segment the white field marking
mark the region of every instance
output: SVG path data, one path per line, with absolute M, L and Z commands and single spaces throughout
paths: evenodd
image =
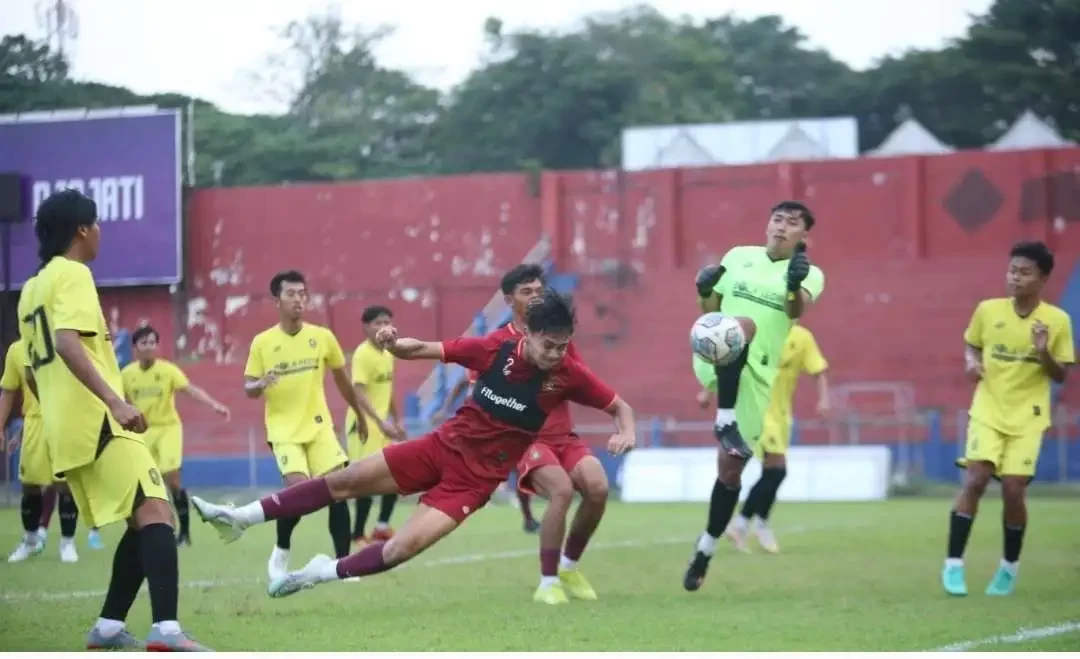
M 947 645 L 930 650 L 932 652 L 964 652 L 981 646 L 1008 644 L 1016 644 L 1073 633 L 1080 632 L 1080 621 L 1069 621 L 1062 623 L 1033 629 L 1021 628 L 1012 634 L 963 641 Z
M 530 548 L 488 553 L 476 553 L 456 555 L 430 560 L 404 564 L 394 571 L 410 568 L 430 568 L 477 563 L 496 560 L 506 560 L 529 557 L 537 555 L 537 548 Z M 51 601 L 73 599 L 100 598 L 105 596 L 105 590 L 85 590 L 62 592 L 0 592 L 0 604 L 13 604 L 30 601 Z M 590 544 L 587 551 L 636 548 L 645 548 L 685 543 L 692 547 L 695 536 L 671 537 L 648 540 L 630 540 Z M 264 580 L 260 578 L 248 579 L 216 579 L 196 580 L 180 583 L 180 589 L 214 589 L 242 585 L 263 584 Z M 835 527 L 815 527 L 795 526 L 783 530 L 783 535 L 795 535 L 813 531 L 828 530 Z

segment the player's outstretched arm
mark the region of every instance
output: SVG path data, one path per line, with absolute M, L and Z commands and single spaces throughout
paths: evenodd
M 84 349 L 78 330 L 58 329 L 55 332 L 55 346 L 56 352 L 76 379 L 105 404 L 116 419 L 125 429 L 143 432 L 146 428 L 146 421 L 137 410 L 111 389 L 91 362 Z
M 395 427 L 387 422 L 386 419 L 381 419 L 366 395 L 358 391 L 359 387 L 354 387 L 344 367 L 331 369 L 333 380 L 341 396 L 357 415 L 359 424 L 363 416 L 376 420 L 384 434 L 390 437 L 396 437 L 397 433 Z
M 407 360 L 417 360 L 421 359 L 436 360 L 441 360 L 443 356 L 442 344 L 438 342 L 427 342 L 412 338 L 399 338 L 396 327 L 388 326 L 379 330 L 374 340 L 396 358 Z
M 633 449 L 636 443 L 636 425 L 634 413 L 630 405 L 617 395 L 612 402 L 604 411 L 612 416 L 616 427 L 616 432 L 608 442 L 608 451 L 614 455 L 619 455 Z
M 189 382 L 187 386 L 179 390 L 189 396 L 193 399 L 211 408 L 216 413 L 224 417 L 229 421 L 231 414 L 229 408 L 218 401 L 211 396 L 204 390 L 194 384 Z

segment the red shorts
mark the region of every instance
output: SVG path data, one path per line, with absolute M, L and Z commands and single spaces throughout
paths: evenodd
M 402 494 L 425 492 L 419 499 L 420 503 L 441 511 L 459 523 L 463 522 L 469 515 L 483 507 L 500 484 L 501 480 L 482 477 L 472 471 L 462 456 L 437 438 L 433 432 L 416 439 L 388 445 L 382 452 L 391 473 Z
M 529 483 L 529 475 L 532 470 L 546 466 L 559 466 L 569 474 L 583 458 L 593 455 L 590 449 L 577 435 L 554 436 L 551 440 L 541 437 L 531 444 L 517 466 L 518 475 L 517 488 L 527 494 L 535 495 L 536 493 Z

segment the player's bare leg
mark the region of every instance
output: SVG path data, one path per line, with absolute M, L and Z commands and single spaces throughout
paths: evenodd
M 523 530 L 527 533 L 537 533 L 541 528 L 540 522 L 537 521 L 532 511 L 531 502 L 532 496 L 528 493 L 523 491 L 519 488 L 515 488 L 515 493 L 518 499 L 519 507 L 523 520 Z
M 289 572 L 289 561 L 291 553 L 291 535 L 301 520 L 301 516 L 277 519 L 277 539 L 268 562 L 268 578 L 271 582 L 282 578 Z M 329 505 L 328 518 L 328 529 L 333 543 L 335 554 L 338 558 L 348 555 L 351 541 L 349 515 L 347 502 L 335 501 Z M 292 472 L 283 476 L 287 486 L 294 486 L 309 480 L 304 473 Z
M 191 545 L 190 530 L 190 507 L 188 495 L 181 482 L 181 470 L 174 470 L 164 474 L 163 478 L 170 492 L 177 515 L 179 528 L 176 540 L 178 545 Z
M 443 512 L 421 503 L 402 528 L 388 541 L 369 544 L 354 554 L 336 560 L 324 555 L 315 556 L 303 569 L 288 574 L 285 578 L 270 584 L 269 595 L 276 598 L 285 597 L 326 582 L 371 576 L 387 571 L 415 557 L 457 528 L 458 522 Z
M 749 459 L 736 452 L 722 447 L 718 453 L 718 476 L 714 484 L 709 507 L 707 526 L 705 531 L 700 537 L 693 556 L 684 576 L 684 588 L 689 591 L 696 591 L 703 583 L 719 537 L 724 533 L 734 513 L 741 487 L 741 475 Z
M 21 515 L 24 531 L 23 537 L 15 549 L 8 557 L 8 562 L 12 563 L 24 561 L 41 553 L 43 549 L 43 543 L 40 539 L 38 533 L 43 497 L 43 488 L 35 485 L 24 484 L 21 499 Z
M 950 514 L 947 554 L 941 576 L 943 587 L 949 595 L 962 596 L 967 594 L 963 557 L 979 503 L 994 472 L 994 464 L 987 461 L 969 461 L 966 468 L 962 487 L 956 498 L 953 509 Z
M 765 453 L 762 462 L 762 474 L 750 491 L 740 513 L 735 517 L 725 533 L 740 551 L 748 552 L 747 536 L 751 531 L 755 533 L 759 544 L 766 552 L 777 553 L 779 548 L 772 530 L 768 523 L 768 519 L 777 496 L 778 491 L 786 475 L 786 458 L 784 454 Z
M 87 637 L 87 649 L 145 649 L 155 651 L 208 651 L 184 632 L 177 621 L 179 581 L 177 548 L 174 537 L 172 508 L 166 500 L 147 498 L 139 505 L 128 522 L 128 527 L 117 546 L 109 585 L 101 615 Z M 145 578 L 148 583 L 153 625 L 144 645 L 125 629 L 125 620 Z
M 544 465 L 531 470 L 526 476 L 530 481 L 530 485 L 549 501 L 540 525 L 540 562 L 541 574 L 540 583 L 534 595 L 534 601 L 550 604 L 561 604 L 569 602 L 559 578 L 560 555 L 566 530 L 566 522 L 573 497 L 573 485 L 569 475 L 559 465 Z
M 1006 476 L 1001 477 L 1002 496 L 1004 505 L 1003 524 L 1003 558 L 994 576 L 986 589 L 986 595 L 1002 596 L 1011 594 L 1014 590 L 1017 577 L 1019 560 L 1027 521 L 1026 490 L 1029 479 L 1027 476 Z
M 574 598 L 588 600 L 597 600 L 596 592 L 584 577 L 577 566 L 589 541 L 598 527 L 605 513 L 608 494 L 608 480 L 602 464 L 594 456 L 587 456 L 575 465 L 570 474 L 574 489 L 580 493 L 581 500 L 569 530 L 560 564 L 560 578 L 569 594 Z

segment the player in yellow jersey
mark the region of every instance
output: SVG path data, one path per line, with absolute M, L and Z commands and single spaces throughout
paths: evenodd
M 21 562 L 42 552 L 45 544 L 45 533 L 42 510 L 46 488 L 52 486 L 58 496 L 61 527 L 60 557 L 63 562 L 77 562 L 78 558 L 74 538 L 78 516 L 77 507 L 65 484 L 55 476 L 44 431 L 40 408 L 29 374 L 29 364 L 26 346 L 22 340 L 16 340 L 8 349 L 0 382 L 0 428 L 4 428 L 13 409 L 16 394 L 21 392 L 23 424 L 19 468 L 19 478 L 22 490 L 21 508 L 24 536 L 20 543 L 8 557 L 8 562 Z M 13 451 L 17 445 L 14 441 L 9 446 L 9 451 Z
M 182 393 L 209 407 L 227 420 L 230 415 L 229 409 L 191 382 L 178 366 L 158 356 L 159 335 L 153 327 L 146 325 L 135 330 L 131 335 L 136 359 L 121 371 L 125 398 L 143 413 L 149 427 L 143 437 L 170 491 L 179 521 L 178 544 L 190 544 L 190 528 L 189 503 L 186 491 L 182 488 L 180 474 L 183 455 L 183 429 L 175 402 L 176 393 Z
M 38 208 L 35 228 L 42 268 L 24 287 L 18 306 L 20 329 L 36 385 L 54 473 L 65 476 L 79 510 L 92 528 L 122 521 L 128 526 L 116 548 L 110 582 L 100 617 L 87 636 L 87 649 L 145 649 L 165 651 L 205 650 L 183 632 L 177 620 L 178 596 L 178 567 L 172 511 L 160 473 L 139 434 L 147 428 L 142 414 L 123 399 L 122 379 L 91 271 L 86 264 L 97 256 L 100 235 L 95 202 L 77 191 L 65 190 L 48 197 Z M 126 630 L 124 621 L 144 579 L 148 582 L 153 625 L 144 645 Z
M 964 334 L 966 374 L 977 383 L 970 410 L 965 455 L 957 464 L 967 469 L 950 517 L 947 557 L 942 572 L 942 585 L 949 595 L 967 595 L 963 555 L 980 499 L 991 478 L 999 478 L 1004 506 L 1003 525 L 1003 558 L 985 593 L 989 595 L 1008 595 L 1014 591 L 1027 517 L 1026 488 L 1035 473 L 1044 432 L 1051 424 L 1051 382 L 1064 382 L 1069 366 L 1075 362 L 1072 325 L 1066 312 L 1042 299 L 1042 290 L 1054 266 L 1054 256 L 1042 242 L 1020 242 L 1011 249 L 1006 278 L 1009 297 L 984 300 L 976 308 Z
M 269 284 L 279 315 L 279 323 L 259 334 L 252 341 L 245 370 L 245 392 L 249 398 L 264 398 L 267 439 L 286 485 L 291 485 L 338 470 L 349 462 L 336 433 L 324 392 L 325 371 L 330 370 L 337 389 L 354 413 L 378 417 L 365 396 L 356 394 L 345 368 L 345 357 L 337 339 L 329 329 L 303 321 L 308 297 L 306 281 L 297 270 L 276 274 Z M 299 522 L 298 517 L 277 520 L 277 541 L 267 564 L 270 583 L 287 575 L 292 531 Z M 329 506 L 329 528 L 337 557 L 346 557 L 351 549 L 348 504 L 341 500 Z
M 376 413 L 376 418 L 358 419 L 353 409 L 348 411 L 346 422 L 349 461 L 356 461 L 379 452 L 389 444 L 392 434 L 403 438 L 405 434 L 395 403 L 393 393 L 394 357 L 373 339 L 379 330 L 392 324 L 393 313 L 387 307 L 375 305 L 364 309 L 361 318 L 366 339 L 354 352 L 352 360 L 352 380 L 358 396 L 366 397 Z M 397 498 L 397 494 L 383 494 L 381 498 L 378 520 L 372 533 L 371 542 L 385 542 L 394 536 L 390 521 Z M 363 497 L 356 500 L 356 516 L 354 522 L 353 539 L 358 544 L 366 544 L 365 526 L 373 501 L 373 497 Z M 394 421 L 390 435 L 384 431 L 391 417 Z
M 770 395 L 770 400 L 764 418 L 761 437 L 756 453 L 762 462 L 762 474 L 748 494 L 740 512 L 732 521 L 725 534 L 740 551 L 749 552 L 746 536 L 752 523 L 759 543 L 768 553 L 777 553 L 779 549 L 772 530 L 767 521 L 781 485 L 786 476 L 786 458 L 792 427 L 792 401 L 800 375 L 806 372 L 817 379 L 817 412 L 823 415 L 828 411 L 827 363 L 810 331 L 796 323 L 790 328 Z M 695 356 L 695 373 L 705 388 L 698 396 L 699 403 L 704 407 L 708 404 L 710 391 L 715 389 L 715 369 Z

